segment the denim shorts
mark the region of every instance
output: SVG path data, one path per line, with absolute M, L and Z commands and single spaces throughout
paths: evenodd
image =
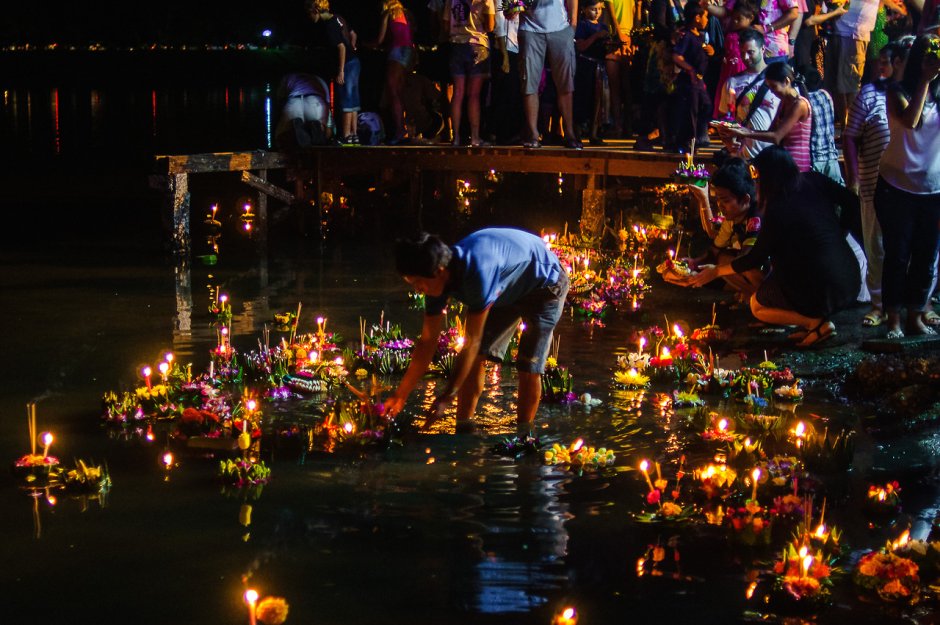
M 465 43 L 452 43 L 451 48 L 449 65 L 452 76 L 489 76 L 490 64 L 488 61 L 488 49 L 477 44 Z M 475 62 L 478 57 L 482 58 L 480 62 Z
M 415 49 L 411 46 L 396 46 L 389 50 L 387 58 L 388 62 L 394 62 L 400 65 L 406 69 L 409 69 L 413 66 L 415 58 Z
M 538 93 L 546 60 L 547 59 L 555 85 L 559 94 L 565 94 L 574 92 L 574 77 L 576 66 L 576 54 L 573 29 L 569 26 L 559 31 L 551 33 L 542 33 L 519 30 L 519 38 L 523 94 L 530 95 Z
M 361 108 L 359 88 L 360 62 L 358 58 L 354 58 L 346 62 L 344 69 L 344 85 L 336 85 L 336 91 L 335 96 L 338 110 L 342 112 L 358 112 Z
M 540 288 L 528 294 L 513 305 L 491 309 L 486 321 L 481 342 L 480 353 L 490 360 L 502 363 L 512 338 L 518 329 L 519 320 L 523 321 L 526 327 L 521 336 L 516 363 L 517 371 L 542 374 L 551 345 L 553 332 L 561 316 L 569 286 L 568 275 L 562 270 L 560 280 L 555 284 Z

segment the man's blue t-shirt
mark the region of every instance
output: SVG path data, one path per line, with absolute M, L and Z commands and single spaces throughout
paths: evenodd
M 488 228 L 474 232 L 452 246 L 453 258 L 448 268 L 451 275 L 443 294 L 438 297 L 426 297 L 425 314 L 432 315 L 442 314 L 451 296 L 465 304 L 470 312 L 480 312 L 489 306 L 500 307 L 511 305 L 534 290 L 558 283 L 563 270 L 556 256 L 547 247 L 544 241 L 536 235 L 521 230 L 506 228 Z

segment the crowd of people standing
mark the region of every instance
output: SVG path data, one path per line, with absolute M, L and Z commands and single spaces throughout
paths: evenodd
M 713 187 L 719 212 L 712 214 L 708 193 L 695 193 L 706 231 L 715 240 L 710 260 L 691 283 L 698 286 L 722 276 L 750 305 L 757 318 L 800 326 L 793 339 L 808 346 L 834 335 L 830 314 L 859 300 L 872 302 L 863 324 L 886 327 L 888 338 L 934 333 L 940 319 L 932 307 L 940 240 L 940 17 L 932 0 L 652 0 L 431 0 L 410 10 L 399 0 L 384 0 L 377 42 L 387 53 L 385 94 L 387 142 L 432 141 L 462 145 L 518 144 L 534 149 L 546 142 L 581 150 L 581 136 L 595 144 L 635 134 L 635 149 L 689 153 L 718 139 L 722 144 Z M 356 119 L 361 109 L 356 31 L 343 18 L 330 12 L 329 0 L 306 0 L 311 20 L 324 24 L 323 37 L 334 57 L 332 79 L 338 142 L 357 144 Z M 414 122 L 423 106 L 406 103 L 408 77 L 423 74 L 447 103 L 440 120 L 425 134 Z M 419 52 L 415 43 L 422 40 L 437 44 Z M 728 224 L 712 227 L 706 222 L 717 217 Z M 418 22 L 430 25 L 430 33 L 419 33 Z M 427 12 L 417 21 L 414 10 Z

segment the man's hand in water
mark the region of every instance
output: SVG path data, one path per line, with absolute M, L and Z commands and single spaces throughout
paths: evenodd
M 385 416 L 389 418 L 393 418 L 399 414 L 404 406 L 406 400 L 395 395 L 393 395 L 385 400 Z

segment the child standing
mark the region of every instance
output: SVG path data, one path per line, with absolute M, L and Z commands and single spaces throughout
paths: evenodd
M 329 0 L 307 0 L 306 6 L 312 21 L 324 25 L 328 42 L 336 51 L 335 59 L 337 71 L 334 81 L 336 86 L 335 93 L 336 117 L 340 119 L 340 142 L 347 145 L 358 145 L 358 114 L 361 108 L 359 90 L 360 62 L 356 54 L 356 34 L 341 17 L 331 12 Z
M 704 74 L 707 68 L 709 57 L 714 55 L 714 48 L 705 42 L 704 31 L 708 22 L 708 15 L 703 7 L 697 4 L 687 4 L 684 11 L 686 30 L 673 49 L 673 62 L 681 71 L 675 81 L 676 89 L 673 102 L 672 115 L 677 150 L 682 153 L 691 153 L 693 138 L 707 136 L 708 111 L 712 108 L 704 81 Z
M 575 79 L 574 112 L 575 123 L 579 125 L 590 124 L 590 144 L 595 145 L 604 145 L 603 141 L 597 134 L 601 119 L 601 113 L 603 109 L 603 86 L 606 79 L 606 44 L 610 38 L 610 33 L 606 24 L 599 22 L 603 9 L 603 0 L 582 0 L 580 4 L 582 19 L 578 21 L 575 37 L 577 59 Z

